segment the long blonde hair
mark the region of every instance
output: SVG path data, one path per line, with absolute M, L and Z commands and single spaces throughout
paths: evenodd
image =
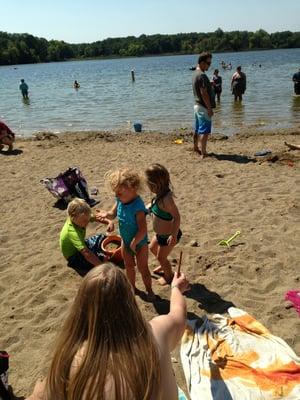
M 159 358 L 156 344 L 150 328 L 139 309 L 129 282 L 122 270 L 108 263 L 92 269 L 84 278 L 58 340 L 57 345 L 46 381 L 46 400 L 110 400 L 105 393 L 105 386 L 109 379 L 113 384 L 116 399 L 149 400 L 154 396 L 159 400 L 160 375 Z M 84 348 L 81 362 L 76 372 L 70 373 L 75 355 Z

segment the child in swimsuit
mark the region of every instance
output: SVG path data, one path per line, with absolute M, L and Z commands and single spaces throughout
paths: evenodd
M 141 187 L 141 180 L 139 175 L 135 171 L 128 169 L 123 169 L 112 172 L 107 175 L 107 180 L 116 196 L 116 202 L 109 212 L 100 211 L 100 217 L 111 219 L 118 218 L 120 235 L 122 239 L 122 252 L 127 276 L 135 292 L 138 292 L 135 286 L 135 267 L 136 263 L 141 274 L 148 296 L 149 301 L 155 300 L 155 295 L 152 290 L 152 286 L 151 275 L 148 266 L 148 243 L 146 218 L 147 210 L 142 199 L 137 193 Z
M 150 245 L 150 249 L 161 265 L 152 272 L 160 275 L 164 275 L 158 280 L 161 285 L 171 284 L 173 276 L 171 265 L 168 259 L 169 254 L 180 239 L 182 235 L 180 228 L 180 215 L 177 207 L 174 201 L 173 194 L 170 188 L 171 185 L 169 173 L 165 167 L 159 164 L 153 164 L 147 168 L 145 172 L 147 184 L 152 193 L 156 195 L 152 202 L 151 201 L 150 211 L 153 217 L 153 228 L 156 234 L 151 241 Z

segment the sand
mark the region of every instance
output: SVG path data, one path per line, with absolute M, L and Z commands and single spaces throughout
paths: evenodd
M 281 132 L 249 132 L 227 139 L 209 141 L 208 150 L 216 155 L 203 160 L 192 152 L 192 137 L 187 131 L 179 131 L 167 136 L 159 133 L 127 134 L 96 133 L 58 136 L 41 135 L 38 140 L 17 140 L 15 155 L 0 154 L 1 170 L 0 283 L 1 317 L 0 330 L 0 347 L 10 353 L 10 383 L 18 396 L 24 396 L 30 393 L 36 379 L 46 373 L 53 343 L 82 278 L 66 266 L 58 245 L 59 234 L 67 212 L 54 207 L 55 199 L 39 182 L 42 177 L 52 177 L 71 166 L 78 166 L 87 178 L 90 188 L 97 187 L 99 191 L 100 208 L 106 208 L 113 204 L 113 195 L 104 187 L 104 175 L 107 170 L 130 164 L 142 171 L 151 162 L 161 162 L 170 170 L 177 203 L 181 213 L 183 237 L 170 256 L 175 267 L 181 249 L 183 253 L 182 271 L 188 276 L 193 288 L 187 300 L 189 315 L 200 317 L 206 314 L 223 313 L 231 303 L 253 315 L 275 334 L 284 339 L 299 355 L 300 351 L 300 320 L 294 308 L 286 308 L 284 297 L 287 290 L 300 288 L 300 227 L 299 223 L 300 151 L 288 151 L 283 141 L 300 144 L 300 126 Z M 154 305 L 137 298 L 146 319 L 168 310 L 170 289 L 159 286 L 153 277 L 153 288 L 162 300 Z M 174 369 L 180 386 L 186 388 L 177 349 L 174 353 Z M 241 234 L 228 249 L 217 244 L 219 240 L 229 237 L 239 229 Z M 256 159 L 253 153 L 263 149 L 272 149 L 272 155 Z M 146 189 L 142 194 L 145 201 L 150 200 L 151 195 Z M 149 260 L 151 270 L 157 265 L 152 255 Z M 183 137 L 183 145 L 174 144 L 174 139 Z M 97 225 L 90 225 L 88 234 L 94 233 Z M 144 289 L 139 275 L 138 288 Z M 149 235 L 153 234 L 149 218 Z

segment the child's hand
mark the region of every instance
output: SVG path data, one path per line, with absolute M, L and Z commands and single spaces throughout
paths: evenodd
M 111 233 L 112 232 L 114 231 L 114 224 L 111 220 L 107 226 L 107 232 Z
M 105 212 L 107 211 L 97 209 L 95 212 L 95 220 L 98 222 L 102 223 L 104 222 L 103 220 L 107 218 L 108 212 Z
M 177 243 L 177 237 L 172 235 L 171 234 L 167 240 L 168 246 L 175 246 Z

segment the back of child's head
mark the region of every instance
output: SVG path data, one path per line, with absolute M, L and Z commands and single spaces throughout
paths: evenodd
M 68 205 L 67 210 L 68 214 L 71 219 L 72 220 L 77 217 L 84 214 L 85 215 L 90 215 L 91 213 L 91 209 L 89 205 L 87 204 L 85 200 L 77 198 L 74 198 Z
M 162 194 L 170 190 L 171 181 L 170 180 L 170 176 L 168 171 L 163 165 L 156 163 L 151 165 L 145 170 L 146 180 L 148 186 L 151 191 L 157 194 Z
M 113 171 L 108 172 L 105 177 L 106 182 L 108 183 L 113 192 L 116 192 L 120 187 L 124 187 L 136 190 L 137 192 L 141 189 L 142 185 L 142 180 L 138 172 L 130 168 L 122 168 L 124 169 L 120 169 Z

